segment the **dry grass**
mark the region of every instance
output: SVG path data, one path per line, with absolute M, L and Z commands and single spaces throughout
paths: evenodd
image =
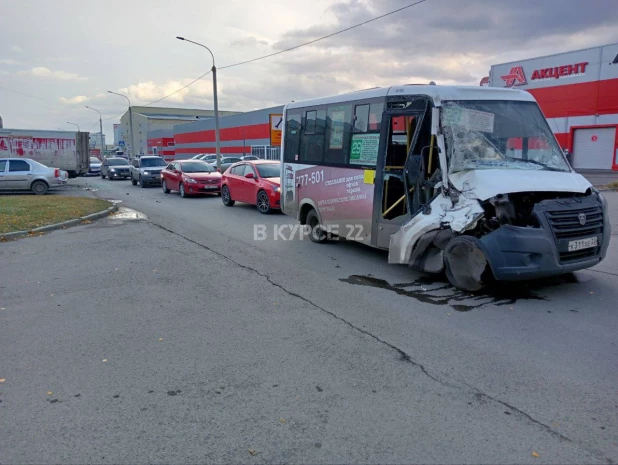
M 29 231 L 35 228 L 74 219 L 109 208 L 112 204 L 104 200 L 79 197 L 49 196 L 36 196 L 24 195 L 12 196 L 0 195 L 0 234 L 16 231 Z
M 610 189 L 618 189 L 618 181 L 615 181 L 611 183 L 603 187 Z

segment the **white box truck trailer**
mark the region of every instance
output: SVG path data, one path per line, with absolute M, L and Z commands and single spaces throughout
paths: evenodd
M 87 173 L 89 168 L 89 132 L 83 132 L 15 129 L 0 129 L 0 158 L 19 157 L 32 159 L 51 168 L 56 168 L 69 172 L 69 177 L 73 178 Z

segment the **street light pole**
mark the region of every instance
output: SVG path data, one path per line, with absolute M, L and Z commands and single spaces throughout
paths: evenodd
M 221 170 L 220 136 L 219 125 L 218 100 L 217 85 L 216 70 L 214 54 L 212 52 L 208 47 L 202 44 L 181 37 L 176 38 L 183 41 L 189 42 L 204 48 L 211 54 L 212 60 L 213 89 L 214 110 L 215 124 L 216 153 L 217 159 L 217 169 Z
M 128 97 L 122 94 L 114 92 L 107 90 L 108 93 L 120 96 L 124 98 L 128 101 L 129 105 L 129 112 L 130 139 L 131 145 L 130 143 L 131 149 L 131 159 L 134 158 L 134 142 L 133 127 L 132 108 L 131 103 Z
M 75 124 L 77 123 L 67 122 L 67 124 L 70 124 L 76 126 L 78 128 L 78 132 L 81 132 L 79 125 Z
M 100 112 L 100 111 L 97 110 L 88 106 L 86 106 L 86 108 L 97 112 L 98 114 L 99 112 L 100 120 L 99 118 L 100 128 L 100 132 L 101 152 L 101 157 L 105 156 L 104 155 L 104 149 L 105 151 L 103 140 L 102 121 L 102 116 Z

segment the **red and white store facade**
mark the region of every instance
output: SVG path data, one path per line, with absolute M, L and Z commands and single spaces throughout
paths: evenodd
M 488 80 L 484 80 L 481 84 L 493 87 L 512 87 L 529 91 L 537 100 L 560 144 L 572 153 L 572 161 L 574 168 L 581 170 L 618 170 L 618 44 L 604 46 L 492 66 Z

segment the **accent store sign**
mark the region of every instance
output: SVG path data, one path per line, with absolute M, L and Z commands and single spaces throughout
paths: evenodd
M 529 81 L 535 82 L 581 76 L 585 74 L 588 62 L 581 62 L 572 64 L 548 68 L 537 69 L 533 71 Z M 521 65 L 512 67 L 508 74 L 501 76 L 501 78 L 505 83 L 505 87 L 521 86 L 528 84 L 526 73 Z

